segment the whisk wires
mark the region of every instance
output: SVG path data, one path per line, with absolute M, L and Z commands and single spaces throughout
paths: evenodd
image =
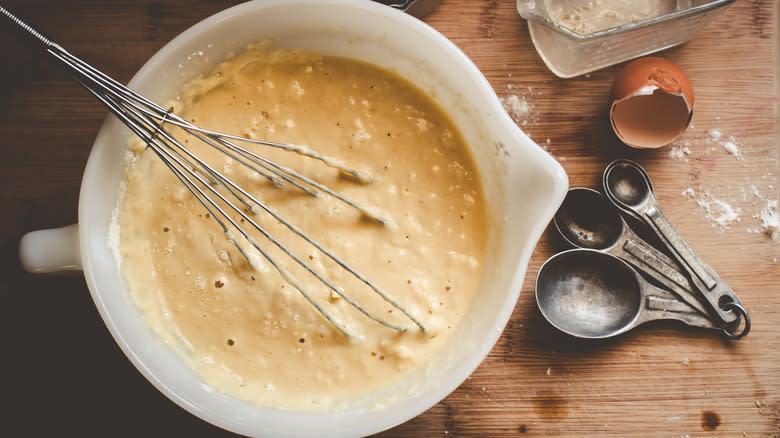
M 176 127 L 272 182 L 277 188 L 291 186 L 312 196 L 318 196 L 323 193 L 333 197 L 355 209 L 365 216 L 387 226 L 393 226 L 393 222 L 374 209 L 363 206 L 320 183 L 238 144 L 239 142 L 281 149 L 315 159 L 348 175 L 359 183 L 371 183 L 371 175 L 349 167 L 337 159 L 323 155 L 305 146 L 272 142 L 236 136 L 200 128 L 113 79 L 70 53 L 29 26 L 1 6 L 0 12 L 42 42 L 48 53 L 68 67 L 75 79 L 146 144 L 217 222 L 225 235 L 254 269 L 259 269 L 258 253 L 332 325 L 345 335 L 352 337 L 359 336 L 329 313 L 292 274 L 231 216 L 231 211 L 274 246 L 348 303 L 373 321 L 396 330 L 405 331 L 409 327 L 388 321 L 375 315 L 286 246 L 250 216 L 264 211 L 353 276 L 403 314 L 425 333 L 425 326 L 407 309 L 391 295 L 281 215 L 206 162 L 179 141 L 165 125 Z M 224 188 L 224 193 L 217 188 Z

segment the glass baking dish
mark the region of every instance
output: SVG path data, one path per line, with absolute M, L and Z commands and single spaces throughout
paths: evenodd
M 577 76 L 631 59 L 649 54 L 684 43 L 692 38 L 736 0 L 658 0 L 666 9 L 661 15 L 645 17 L 624 24 L 588 32 L 584 26 L 577 27 L 565 22 L 560 14 L 561 4 L 578 11 L 588 8 L 602 7 L 620 2 L 605 0 L 517 0 L 517 9 L 521 16 L 528 20 L 529 32 L 534 46 L 548 68 L 561 79 Z M 564 18 L 569 19 L 571 15 L 567 13 Z M 573 26 L 577 31 L 571 30 Z

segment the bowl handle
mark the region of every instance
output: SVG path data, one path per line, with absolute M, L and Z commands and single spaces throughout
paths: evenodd
M 82 271 L 82 266 L 80 253 L 78 224 L 73 224 L 61 228 L 40 230 L 27 233 L 21 238 L 19 249 L 19 255 L 22 267 L 27 271 L 33 273 L 51 273 L 73 271 Z

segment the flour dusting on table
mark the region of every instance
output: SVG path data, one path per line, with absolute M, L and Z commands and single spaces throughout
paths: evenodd
M 777 158 L 774 153 L 753 157 L 748 143 L 740 139 L 737 133 L 724 132 L 721 128 L 710 128 L 696 134 L 690 135 L 670 145 L 668 155 L 673 160 L 686 165 L 688 174 L 692 176 L 692 182 L 680 192 L 681 196 L 693 204 L 697 212 L 701 213 L 711 226 L 721 233 L 738 229 L 748 233 L 765 235 L 770 242 L 780 243 L 780 228 L 777 209 L 778 198 L 777 177 Z M 728 167 L 729 178 L 709 178 L 715 168 Z M 737 160 L 740 164 L 735 166 L 731 160 Z

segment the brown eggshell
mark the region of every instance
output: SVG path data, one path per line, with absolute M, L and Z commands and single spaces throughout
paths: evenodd
M 673 141 L 683 133 L 690 123 L 693 114 L 694 102 L 693 87 L 684 72 L 674 62 L 658 57 L 645 57 L 632 62 L 617 74 L 610 90 L 610 119 L 614 132 L 627 145 L 637 148 L 655 148 L 663 146 Z

